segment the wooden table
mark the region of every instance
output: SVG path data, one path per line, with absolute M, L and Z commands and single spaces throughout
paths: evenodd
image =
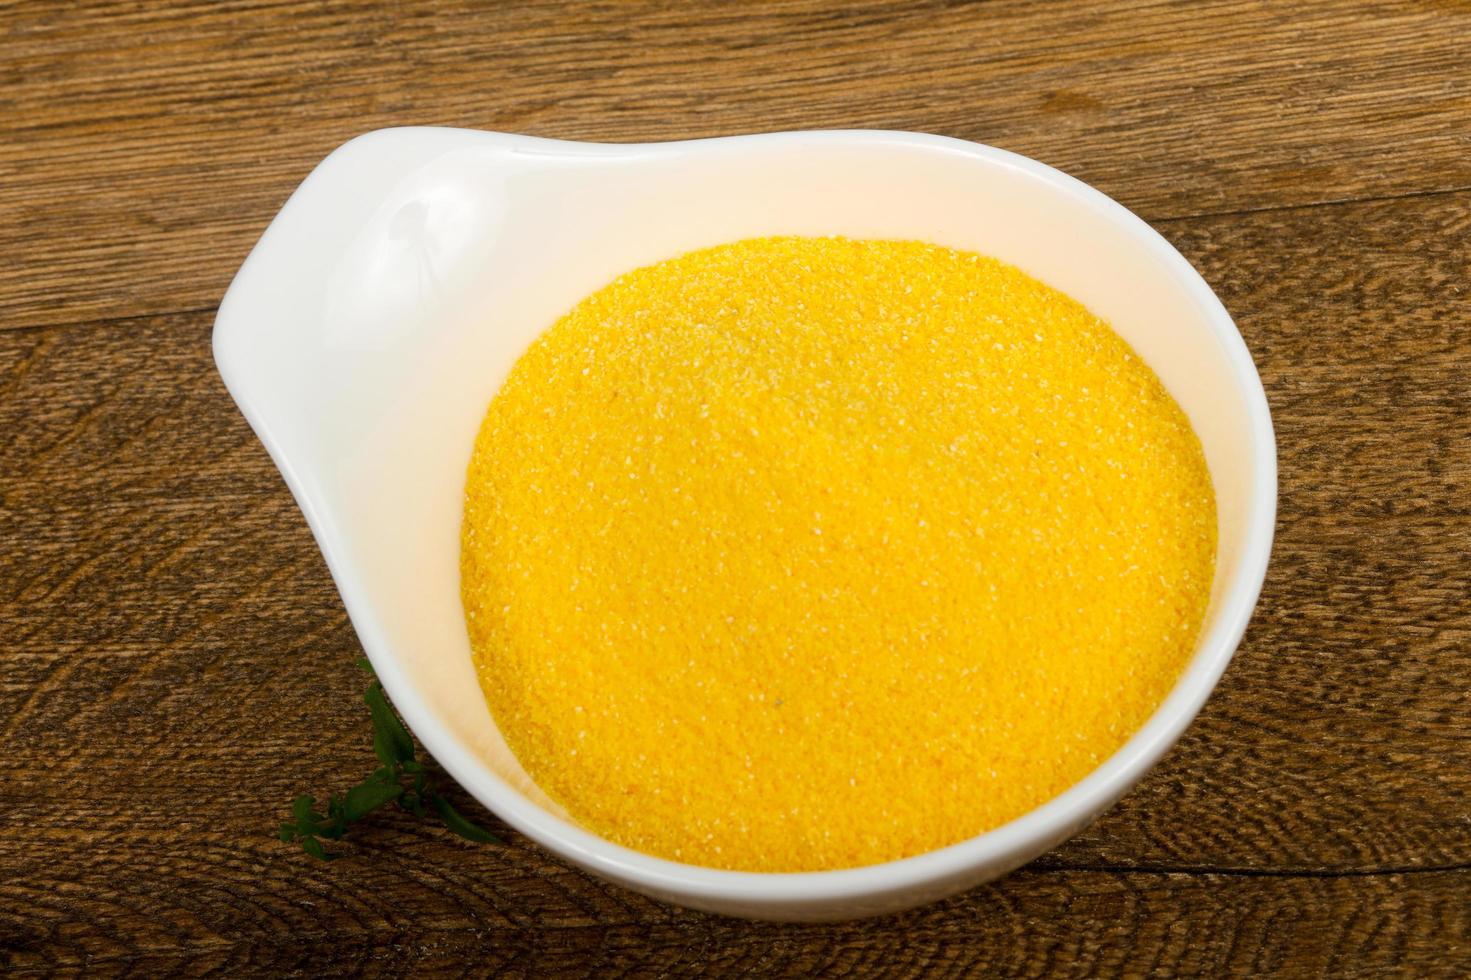
M 1456 975 L 1471 970 L 1471 3 L 994 3 L 552 4 L 16 2 L 0 3 L 0 896 L 0 970 L 145 974 L 235 972 L 766 973 Z M 825 927 L 755 924 L 671 909 L 573 871 L 513 834 L 507 847 L 472 847 L 430 824 L 390 815 L 359 828 L 349 859 L 322 866 L 271 836 L 293 794 L 344 788 L 372 765 L 355 638 L 299 512 L 214 373 L 209 344 L 214 308 L 243 256 L 297 182 L 337 143 L 371 128 L 407 123 L 456 125 L 589 140 L 655 140 L 791 128 L 864 127 L 922 130 L 998 144 L 1066 169 L 1135 209 L 1195 262 L 1235 315 L 1267 384 L 1281 449 L 1282 508 L 1273 563 L 1254 623 L 1216 695 L 1165 763 L 1096 826 L 1019 873 L 947 902 L 891 918 Z

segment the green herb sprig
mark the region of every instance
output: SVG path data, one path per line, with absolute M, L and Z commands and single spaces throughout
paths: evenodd
M 413 815 L 424 818 L 428 804 L 453 833 L 476 843 L 504 843 L 500 839 L 460 814 L 435 788 L 431 776 L 416 756 L 412 737 L 390 704 L 367 659 L 359 659 L 357 664 L 374 677 L 363 695 L 373 722 L 373 748 L 381 766 L 344 794 L 333 794 L 326 802 L 325 813 L 319 811 L 313 795 L 298 796 L 292 806 L 292 820 L 281 824 L 278 836 L 284 842 L 299 842 L 307 854 L 327 862 L 341 856 L 326 849 L 322 840 L 342 840 L 350 825 L 392 802 Z

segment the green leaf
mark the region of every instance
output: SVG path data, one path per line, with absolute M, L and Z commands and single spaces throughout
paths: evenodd
M 355 664 L 361 669 L 375 676 L 377 676 L 369 660 L 364 657 L 356 658 Z
M 401 760 L 397 759 L 395 746 L 392 739 L 386 732 L 375 728 L 373 740 L 373 747 L 375 755 L 384 766 L 391 767 L 395 765 Z
M 319 840 L 313 837 L 307 837 L 302 840 L 302 846 L 306 853 L 319 860 L 328 861 L 335 859 L 335 855 L 329 855 Z
M 322 836 L 334 840 L 340 839 L 346 831 L 347 822 L 343 814 L 343 799 L 335 793 L 328 802 L 327 809 L 328 815 L 318 823 L 314 832 L 318 836 Z
M 295 835 L 300 838 L 323 836 L 334 838 L 342 836 L 340 830 L 334 831 L 335 818 L 334 813 L 335 798 L 328 800 L 326 816 L 317 811 L 314 797 L 307 795 L 296 797 L 293 806 L 293 816 L 295 820 Z
M 410 761 L 416 758 L 412 739 L 401 721 L 388 703 L 380 684 L 376 680 L 368 688 L 364 695 L 364 701 L 368 705 L 375 729 L 375 749 L 380 736 L 384 739 L 396 762 Z
M 369 782 L 353 787 L 347 792 L 344 808 L 344 818 L 349 822 L 359 820 L 377 808 L 398 799 L 403 791 L 400 785 Z
M 477 843 L 504 843 L 501 839 L 473 823 L 456 811 L 444 797 L 436 793 L 430 797 L 430 801 L 448 828 L 459 836 Z
M 279 839 L 284 842 L 293 842 L 298 836 L 298 832 L 296 826 L 289 823 L 281 824 L 278 834 Z

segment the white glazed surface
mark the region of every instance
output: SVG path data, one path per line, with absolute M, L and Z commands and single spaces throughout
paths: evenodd
M 1267 403 L 1251 358 L 1225 309 L 1186 261 L 1147 225 L 1111 199 L 1054 169 L 996 148 L 922 134 L 858 131 L 796 132 L 666 144 L 616 145 L 572 143 L 466 130 L 409 127 L 368 133 L 331 153 L 294 193 L 245 262 L 222 302 L 214 328 L 214 355 L 227 386 L 286 478 L 322 549 L 358 635 L 395 704 L 430 752 L 465 789 L 518 830 L 570 862 L 645 894 L 711 911 L 757 918 L 823 920 L 890 912 L 946 896 L 1005 873 L 1074 834 L 1117 800 L 1173 744 L 1213 688 L 1243 634 L 1265 574 L 1275 517 L 1277 460 Z M 917 239 L 993 255 L 1072 295 L 1111 323 L 1159 375 L 1200 434 L 1217 492 L 1220 542 L 1211 604 L 1196 652 L 1178 685 L 1146 725 L 1112 757 L 1069 791 L 1007 825 L 962 843 L 909 859 L 844 871 L 777 874 L 720 871 L 662 860 L 615 845 L 576 826 L 529 781 L 496 729 L 475 680 L 459 598 L 458 548 L 465 466 L 487 404 L 520 352 L 576 301 L 625 271 L 699 247 L 773 233 Z

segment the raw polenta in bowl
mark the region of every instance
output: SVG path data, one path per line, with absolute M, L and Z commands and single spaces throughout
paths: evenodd
M 944 897 L 1005 873 L 1073 835 L 1128 791 L 1179 737 L 1216 685 L 1246 627 L 1265 573 L 1276 507 L 1275 444 L 1260 380 L 1232 319 L 1189 263 L 1143 222 L 1095 190 L 1043 165 L 991 147 L 914 133 L 815 132 L 615 147 L 441 128 L 371 132 L 329 155 L 283 207 L 232 283 L 215 321 L 214 350 L 224 381 L 283 473 L 321 547 L 355 629 L 387 692 L 436 762 L 511 828 L 578 867 L 651 896 L 717 912 L 772 919 L 834 919 L 892 911 Z
M 628 273 L 580 302 L 519 359 L 491 405 L 468 470 L 463 546 L 463 598 L 480 680 L 498 725 L 533 780 L 580 822 L 609 839 L 664 858 L 735 870 L 786 872 L 840 869 L 905 858 L 959 842 L 1010 821 L 1065 790 L 1114 752 L 1154 712 L 1189 660 L 1209 598 L 1216 539 L 1215 500 L 1204 455 L 1184 413 L 1125 342 L 1081 304 L 991 257 L 915 242 L 787 237 L 754 239 L 697 251 Z

